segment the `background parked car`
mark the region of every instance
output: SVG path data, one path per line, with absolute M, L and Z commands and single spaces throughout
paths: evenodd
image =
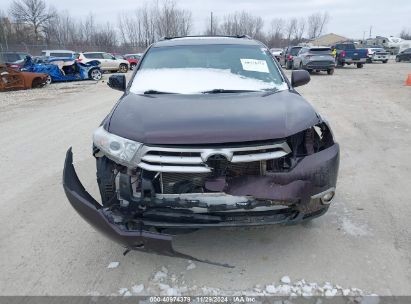
M 283 49 L 279 48 L 273 48 L 271 49 L 270 50 L 271 54 L 279 61 L 280 61 L 281 55 L 282 57 Z
M 128 60 L 130 64 L 130 69 L 133 70 L 134 68 L 138 63 L 142 55 L 143 54 L 125 54 L 124 56 L 126 60 Z
M 21 72 L 16 70 L 9 67 L 4 64 L 0 64 L 0 91 L 18 90 L 22 89 L 39 88 L 43 87 L 46 83 L 48 74 L 39 73 Z
M 41 56 L 53 57 L 62 58 L 73 58 L 75 54 L 75 52 L 70 50 L 43 50 L 41 54 Z
M 102 77 L 102 72 L 99 66 L 100 62 L 96 60 L 91 61 L 87 63 L 79 62 L 70 58 L 51 58 L 45 63 L 33 63 L 30 57 L 28 57 L 22 70 L 26 71 L 39 73 L 43 73 L 47 74 L 47 83 L 67 81 L 86 80 L 100 80 Z
M 129 70 L 130 65 L 128 61 L 124 59 L 118 59 L 110 53 L 102 52 L 85 52 L 81 53 L 76 54 L 77 61 L 84 63 L 91 62 L 89 61 L 97 60 L 101 63 L 100 67 L 102 71 L 120 72 L 125 73 Z
M 327 71 L 328 74 L 331 75 L 334 73 L 335 61 L 333 56 L 331 52 L 331 47 L 302 47 L 297 56 L 294 56 L 293 63 L 293 68 L 298 69 L 303 69 L 309 72 L 316 71 Z
M 368 49 L 368 54 L 367 63 L 370 63 L 380 61 L 384 63 L 387 63 L 389 59 L 389 52 L 387 52 L 384 48 L 380 47 L 371 47 L 369 48 Z
M 407 61 L 411 61 L 411 48 L 408 48 L 396 55 L 396 62 Z
M 288 47 L 287 47 L 280 58 L 280 63 L 283 67 L 284 65 L 286 69 L 291 69 L 293 65 L 293 59 L 295 55 L 296 57 L 298 53 L 302 47 L 300 46 L 290 46 Z
M 354 43 L 341 43 L 334 46 L 337 50 L 336 62 L 336 66 L 341 67 L 345 65 L 356 64 L 358 68 L 362 68 L 368 57 L 368 50 L 366 49 L 357 49 Z
M 31 56 L 29 54 L 22 52 L 1 52 L 0 55 L 0 62 L 4 62 L 5 63 L 11 68 L 18 70 L 21 68 L 24 61 L 27 56 Z

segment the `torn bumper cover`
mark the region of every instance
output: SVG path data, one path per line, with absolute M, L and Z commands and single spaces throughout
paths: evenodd
M 66 195 L 72 206 L 83 218 L 104 235 L 128 249 L 184 258 L 219 265 L 221 264 L 201 260 L 175 251 L 171 245 L 172 235 L 147 231 L 147 227 L 176 228 L 192 228 L 242 226 L 276 224 L 293 224 L 320 216 L 328 210 L 328 203 L 322 201 L 322 194 L 335 190 L 339 164 L 339 147 L 337 143 L 332 146 L 317 153 L 305 157 L 289 172 L 267 172 L 266 176 L 246 176 L 231 180 L 224 192 L 230 196 L 252 197 L 250 201 L 237 204 L 216 205 L 212 206 L 200 201 L 176 199 L 153 198 L 149 201 L 135 201 L 139 204 L 145 203 L 146 210 L 139 219 L 138 224 L 133 226 L 133 230 L 128 230 L 123 226 L 116 224 L 109 212 L 98 203 L 83 187 L 74 169 L 71 147 L 67 152 L 63 176 L 63 184 Z M 205 208 L 206 212 L 196 213 L 184 213 L 182 209 L 190 207 Z M 268 207 L 268 211 L 255 211 L 262 207 Z M 281 208 L 271 208 L 276 206 Z
M 104 214 L 102 206 L 87 192 L 81 183 L 74 169 L 72 152 L 71 148 L 67 151 L 63 175 L 63 186 L 67 197 L 70 203 L 80 216 L 90 224 L 97 230 L 110 239 L 118 243 L 129 250 L 134 250 L 174 257 L 178 257 L 225 267 L 233 267 L 229 265 L 217 263 L 199 259 L 176 251 L 172 248 L 172 236 L 170 235 L 150 232 L 142 230 L 130 231 L 126 231 L 114 224 L 110 223 Z

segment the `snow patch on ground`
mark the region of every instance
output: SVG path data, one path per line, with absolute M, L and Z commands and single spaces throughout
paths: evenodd
M 139 294 L 144 291 L 144 284 L 138 284 L 140 285 L 136 285 L 132 286 L 132 292 L 135 294 Z
M 189 259 L 189 263 L 187 267 L 186 266 L 186 270 L 191 270 L 196 268 L 196 265 L 190 260 Z
M 154 273 L 146 287 L 142 284 L 132 286 L 129 291 L 128 288 L 121 288 L 118 293 L 121 295 L 126 296 L 130 294 L 135 295 L 149 295 L 172 296 L 191 296 L 196 295 L 219 296 L 223 295 L 228 296 L 283 296 L 292 298 L 297 297 L 323 297 L 330 298 L 338 296 L 346 298 L 348 303 L 358 303 L 377 304 L 381 301 L 378 296 L 374 294 L 368 294 L 357 288 L 345 287 L 327 282 L 322 283 L 308 282 L 303 279 L 292 281 L 289 276 L 285 275 L 275 282 L 270 282 L 265 285 L 257 285 L 250 290 L 240 290 L 235 288 L 229 289 L 223 289 L 206 286 L 188 286 L 183 273 L 178 274 L 171 273 L 167 268 L 163 267 Z M 193 262 L 189 261 L 189 265 L 194 264 Z
M 120 263 L 118 262 L 110 262 L 108 266 L 106 267 L 109 269 L 117 268 L 118 267 Z
M 346 218 L 344 218 L 342 222 L 342 228 L 344 232 L 350 235 L 355 236 L 364 236 L 369 234 L 366 225 L 358 225 L 353 223 L 353 222 Z

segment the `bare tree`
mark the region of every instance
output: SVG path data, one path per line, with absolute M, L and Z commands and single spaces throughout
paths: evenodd
M 174 1 L 170 0 L 165 0 L 161 2 L 156 2 L 151 5 L 146 4 L 138 9 L 133 13 L 126 12 L 119 15 L 118 20 L 118 26 L 121 40 L 124 45 L 141 48 L 146 47 L 161 37 L 168 36 L 166 37 L 184 36 L 189 34 L 192 26 L 192 17 L 190 11 L 179 9 Z
M 158 3 L 155 12 L 157 37 L 171 37 L 187 35 L 191 28 L 191 12 L 183 10 L 177 8 L 176 3 L 172 0 L 164 0 L 159 6 Z
M 291 43 L 291 39 L 293 35 L 295 35 L 296 30 L 297 28 L 298 22 L 297 18 L 293 18 L 289 19 L 285 27 L 285 34 L 288 45 L 289 44 Z
M 405 29 L 406 28 L 402 29 L 402 30 L 399 36 L 401 36 L 399 37 L 405 40 L 411 40 L 411 30 L 409 29 Z
M 298 20 L 296 24 L 295 29 L 294 37 L 297 42 L 301 42 L 303 37 L 305 33 L 306 22 L 305 18 L 302 18 Z
M 263 19 L 259 17 L 254 16 L 244 11 L 236 12 L 232 14 L 224 16 L 223 21 L 220 28 L 222 34 L 227 35 L 248 35 L 254 38 L 259 39 L 263 38 L 263 32 L 262 32 L 264 24 Z
M 270 28 L 265 40 L 266 44 L 270 47 L 279 47 L 283 45 L 283 34 L 285 26 L 285 21 L 280 18 L 276 18 L 271 21 Z
M 40 39 L 41 32 L 47 21 L 48 21 L 55 16 L 55 12 L 52 8 L 47 8 L 46 4 L 44 0 L 14 0 L 10 8 L 10 13 L 16 21 L 21 23 L 25 23 L 31 26 L 33 30 L 36 42 Z
M 308 38 L 313 39 L 318 38 L 323 32 L 325 28 L 329 21 L 330 17 L 327 11 L 323 13 L 317 13 L 311 14 L 308 18 L 307 22 L 308 26 Z

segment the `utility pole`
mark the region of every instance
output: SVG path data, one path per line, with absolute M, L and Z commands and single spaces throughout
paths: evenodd
M 213 26 L 213 12 L 211 12 L 210 19 L 210 34 L 213 35 L 214 35 Z
M 369 37 L 370 39 L 372 35 L 372 26 L 370 26 Z

